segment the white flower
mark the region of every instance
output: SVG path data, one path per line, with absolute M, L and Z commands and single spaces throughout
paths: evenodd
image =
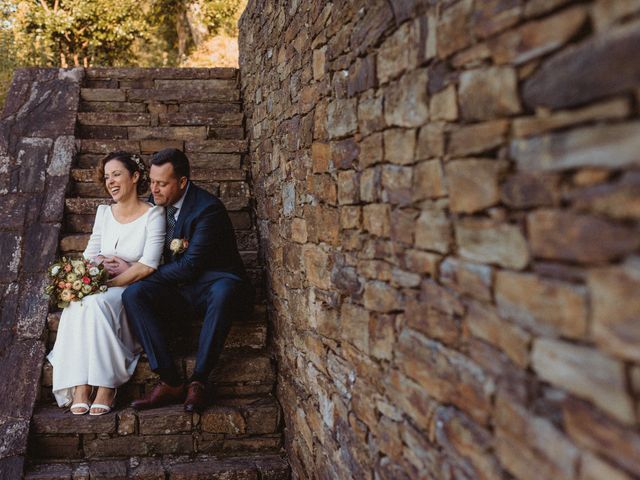
M 85 294 L 89 294 L 91 291 L 91 286 L 89 285 L 83 285 L 82 288 L 82 292 Z
M 89 275 L 93 276 L 97 276 L 100 272 L 99 268 L 94 266 L 89 269 Z
M 74 282 L 77 280 L 77 276 L 75 273 L 71 272 L 67 274 L 66 278 L 67 282 Z
M 51 272 L 51 276 L 55 276 L 60 272 L 61 268 L 59 265 L 56 265 L 52 267 Z
M 100 289 L 101 293 L 102 292 L 108 291 L 107 290 L 108 287 L 105 285 L 101 285 L 99 289 Z
M 77 280 L 73 282 L 72 287 L 75 290 L 81 290 L 83 284 L 81 280 Z

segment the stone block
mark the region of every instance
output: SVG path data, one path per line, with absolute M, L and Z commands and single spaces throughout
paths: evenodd
M 402 371 L 421 385 L 428 392 L 430 397 L 440 402 L 451 403 L 470 415 L 476 421 L 483 425 L 487 423 L 490 410 L 491 396 L 495 389 L 495 385 L 492 379 L 479 367 L 469 359 L 461 354 L 406 328 L 400 335 L 396 352 L 396 358 Z
M 114 113 L 102 112 L 78 112 L 77 120 L 80 125 L 99 126 L 145 126 L 150 124 L 151 118 L 149 114 L 131 113 L 126 113 L 118 112 Z
M 337 196 L 338 203 L 341 205 L 347 205 L 359 203 L 360 184 L 359 186 L 359 175 L 353 171 L 349 170 L 347 171 L 342 171 L 338 173 L 337 188 L 338 189 Z
M 329 103 L 327 110 L 327 130 L 330 138 L 338 138 L 353 134 L 357 129 L 357 99 L 338 99 Z
M 531 108 L 544 107 L 555 109 L 581 105 L 602 98 L 620 93 L 628 92 L 637 85 L 640 74 L 640 65 L 630 64 L 627 60 L 640 40 L 640 30 L 634 22 L 590 38 L 573 48 L 567 49 L 543 63 L 539 69 L 525 81 L 522 91 L 522 97 L 526 105 Z M 618 72 L 612 79 L 609 72 Z
M 546 279 L 530 274 L 501 271 L 496 273 L 495 296 L 501 317 L 514 320 L 523 326 L 537 333 L 545 335 L 555 335 L 560 334 L 574 338 L 581 338 L 586 336 L 587 330 L 587 309 L 586 292 L 584 288 L 553 280 Z
M 385 91 L 384 118 L 388 126 L 413 127 L 419 127 L 426 123 L 429 118 L 427 91 L 428 75 L 426 69 L 419 69 L 405 75 L 398 81 L 389 85 Z
M 590 296 L 592 312 L 592 327 L 593 335 L 598 346 L 616 356 L 635 361 L 640 360 L 640 355 L 637 347 L 640 342 L 640 305 L 638 297 L 635 293 L 640 281 L 640 264 L 636 257 L 621 265 L 595 269 L 590 271 L 588 275 L 588 285 Z
M 375 87 L 377 86 L 376 67 L 376 56 L 370 55 L 363 58 L 358 58 L 349 70 L 349 78 L 347 82 L 347 96 L 352 97 L 359 93 Z
M 430 123 L 421 128 L 418 137 L 416 148 L 416 159 L 420 160 L 443 156 L 445 152 L 445 138 L 443 126 L 435 123 Z
M 247 153 L 247 140 L 214 140 L 192 141 L 188 139 L 185 143 L 185 152 L 188 156 L 191 152 L 196 153 Z M 202 132 L 198 128 L 196 128 L 196 132 Z M 199 127 L 200 129 L 206 127 Z
M 309 281 L 314 285 L 320 288 L 327 289 L 331 288 L 330 272 L 331 261 L 329 256 L 318 246 L 310 244 L 303 245 L 303 256 L 306 275 Z
M 415 50 L 419 42 L 419 33 L 415 28 L 412 22 L 406 22 L 383 42 L 378 51 L 377 62 L 377 77 L 381 84 L 385 84 L 391 80 L 396 78 L 405 71 L 409 69 L 415 61 L 416 54 Z
M 133 153 L 141 153 L 139 141 L 111 139 L 107 140 L 91 139 L 81 139 L 79 150 L 84 154 L 91 153 L 105 155 L 113 151 L 124 150 Z
M 388 237 L 390 234 L 390 206 L 387 204 L 370 204 L 363 207 L 363 223 L 364 229 L 373 235 L 380 237 Z
M 325 173 L 329 171 L 330 153 L 330 144 L 325 143 L 314 142 L 311 147 L 311 154 L 313 165 L 313 173 Z
M 400 292 L 386 283 L 378 281 L 367 282 L 365 286 L 363 300 L 366 309 L 378 312 L 388 312 L 399 309 L 402 301 L 402 296 Z
M 618 465 L 636 476 L 640 475 L 640 436 L 636 429 L 619 424 L 586 402 L 569 397 L 562 407 L 563 422 L 568 435 L 584 448 L 596 453 Z
M 203 140 L 207 138 L 207 128 L 200 126 L 198 127 L 128 127 L 128 138 L 132 140 L 159 139 L 182 140 L 190 141 Z
M 175 434 L 173 435 L 152 435 L 140 436 L 110 437 L 98 437 L 84 442 L 84 454 L 89 458 L 120 457 L 162 455 L 181 455 L 193 453 L 193 440 L 191 434 Z
M 477 302 L 469 302 L 467 305 L 467 311 L 464 320 L 464 322 L 470 334 L 482 339 L 504 351 L 511 360 L 520 368 L 526 368 L 529 363 L 529 348 L 533 337 L 523 329 L 512 323 L 501 318 L 494 308 Z
M 458 118 L 458 99 L 456 89 L 454 85 L 449 85 L 449 86 L 433 95 L 431 98 L 429 108 L 431 113 L 431 117 L 433 120 L 450 121 L 456 121 Z
M 517 226 L 486 219 L 465 218 L 455 223 L 455 235 L 460 255 L 466 259 L 480 263 L 488 263 L 519 270 L 524 268 L 529 262 L 530 257 L 526 241 L 521 231 Z
M 437 53 L 439 58 L 445 58 L 458 51 L 468 46 L 471 42 L 471 17 L 473 10 L 473 4 L 471 0 L 462 0 L 452 5 L 443 12 L 437 24 Z
M 100 433 L 110 434 L 116 432 L 116 419 L 114 415 L 108 416 L 83 417 L 70 415 L 62 409 L 57 407 L 44 407 L 36 410 L 32 418 L 32 432 L 42 434 L 77 434 Z
M 449 195 L 451 211 L 461 213 L 473 213 L 494 205 L 500 201 L 499 183 L 501 176 L 508 166 L 505 162 L 488 159 L 451 160 L 445 164 L 445 173 Z
M 360 151 L 360 146 L 352 137 L 344 140 L 330 143 L 331 162 L 332 166 L 337 169 L 348 169 L 353 168 L 358 158 Z
M 0 274 L 0 280 L 4 282 L 10 282 L 17 279 L 22 257 L 22 246 L 23 240 L 20 234 L 12 232 L 0 232 L 0 249 L 3 253 L 3 259 L 1 263 Z
M 519 138 L 532 136 L 541 134 L 551 130 L 555 130 L 571 126 L 598 120 L 621 119 L 628 117 L 630 109 L 627 100 L 623 98 L 616 98 L 611 100 L 601 102 L 578 109 L 564 110 L 552 113 L 542 110 L 536 116 L 516 118 L 513 122 L 513 132 L 515 137 Z
M 350 343 L 364 353 L 369 353 L 369 337 L 370 313 L 365 309 L 357 305 L 347 303 L 343 303 L 340 313 L 340 320 L 342 325 L 341 332 L 342 339 Z
M 34 435 L 30 440 L 29 446 L 37 453 L 37 458 L 54 458 L 77 459 L 83 458 L 83 454 L 80 443 L 80 436 L 76 435 L 54 436 Z
M 178 406 L 172 406 L 168 407 L 158 408 L 146 411 L 142 411 L 138 413 L 139 431 L 141 435 L 164 434 L 172 434 L 186 432 L 190 432 L 193 427 L 193 423 L 192 414 L 186 413 Z
M 563 10 L 556 14 L 536 21 L 529 22 L 518 28 L 488 41 L 488 45 L 494 60 L 497 64 L 511 63 L 515 65 L 520 65 L 547 54 L 564 46 L 576 33 L 583 25 L 587 17 L 587 11 L 582 7 L 578 6 Z
M 581 465 L 581 471 L 580 480 L 596 480 L 604 478 L 612 480 L 630 480 L 631 478 L 628 474 L 606 462 L 596 455 L 587 452 L 582 458 Z
M 452 237 L 451 224 L 443 205 L 436 202 L 424 205 L 421 213 L 417 221 L 415 237 L 415 247 L 444 254 L 448 253 L 451 247 Z
M 385 161 L 396 164 L 403 165 L 414 163 L 416 144 L 416 131 L 413 129 L 405 129 L 396 128 L 384 130 L 384 157 Z
M 383 96 L 376 96 L 378 97 L 360 99 L 358 105 L 357 114 L 359 130 L 362 135 L 366 135 L 380 130 L 385 127 L 385 123 L 383 113 Z
M 515 70 L 509 67 L 492 67 L 490 68 L 464 71 L 460 76 L 459 99 L 461 115 L 463 119 L 472 120 L 488 120 L 519 113 L 521 109 L 517 89 L 517 76 Z
M 505 140 L 509 124 L 508 120 L 494 120 L 486 122 L 460 127 L 453 130 L 449 133 L 447 147 L 447 152 L 452 156 L 458 157 L 490 151 L 503 144 Z
M 360 143 L 359 147 L 360 153 L 358 159 L 359 167 L 364 168 L 382 162 L 383 158 L 383 133 L 375 133 L 363 139 Z
M 635 421 L 633 402 L 626 390 L 625 372 L 623 363 L 605 355 L 593 348 L 580 346 L 557 340 L 547 339 L 536 339 L 533 345 L 532 356 L 532 366 L 539 377 L 555 385 L 580 397 L 591 401 L 600 408 L 625 424 L 633 425 Z
M 84 101 L 93 102 L 122 102 L 126 101 L 126 95 L 125 90 L 117 89 L 102 88 L 94 89 L 82 88 L 80 92 L 81 99 Z
M 412 200 L 420 200 L 438 198 L 444 196 L 447 192 L 444 180 L 442 164 L 440 160 L 436 159 L 421 162 L 417 164 L 413 172 Z
M 583 263 L 602 263 L 619 258 L 634 251 L 640 244 L 640 239 L 634 234 L 633 230 L 621 224 L 614 223 L 595 216 L 578 214 L 559 210 L 539 210 L 527 216 L 527 225 L 533 255 L 540 258 L 572 261 Z
M 640 145 L 640 122 L 629 122 L 609 126 L 587 127 L 571 130 L 567 132 L 545 135 L 528 139 L 512 140 L 510 148 L 511 155 L 516 161 L 520 170 L 528 171 L 559 171 L 577 168 L 592 167 L 611 169 L 620 168 L 637 165 L 638 161 L 636 153 Z
M 230 407 L 215 407 L 208 409 L 202 413 L 200 420 L 200 427 L 203 432 L 212 433 L 221 433 L 235 435 L 247 433 L 246 425 L 244 419 L 238 410 Z
M 503 203 L 513 208 L 527 208 L 545 206 L 552 206 L 558 204 L 560 200 L 559 176 L 555 174 L 531 172 L 510 174 L 500 186 L 500 197 Z
M 599 184 L 608 178 L 610 172 L 599 170 L 582 170 L 580 177 L 574 179 L 575 183 L 583 182 L 589 184 L 595 182 L 593 186 L 575 191 L 569 194 L 575 208 L 581 210 L 585 210 L 608 217 L 620 220 L 632 220 L 640 218 L 640 174 L 632 171 L 626 173 L 616 182 L 604 184 Z
M 382 194 L 382 200 L 395 205 L 405 206 L 411 204 L 412 200 L 412 185 L 413 169 L 409 167 L 392 165 L 384 165 L 382 168 L 381 181 L 381 185 L 383 189 Z
M 504 468 L 518 478 L 533 480 L 539 478 L 574 478 L 576 474 L 579 455 L 579 451 L 569 439 L 546 418 L 536 415 L 526 409 L 513 398 L 502 392 L 497 395 L 496 406 L 496 450 L 497 456 Z
M 488 266 L 462 261 L 454 257 L 447 257 L 439 264 L 439 277 L 442 284 L 453 288 L 461 294 L 467 295 L 480 300 L 490 301 L 492 297 L 493 284 L 492 275 L 492 268 Z

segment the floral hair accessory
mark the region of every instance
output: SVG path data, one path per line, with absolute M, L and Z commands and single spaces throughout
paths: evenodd
M 143 181 L 149 181 L 149 175 L 147 171 L 146 167 L 144 163 L 141 159 L 139 155 L 135 154 L 131 154 L 131 158 L 136 164 L 140 173 L 141 177 Z
M 185 252 L 190 242 L 186 239 L 175 238 L 171 241 L 169 249 L 172 252 L 174 256 L 179 255 Z

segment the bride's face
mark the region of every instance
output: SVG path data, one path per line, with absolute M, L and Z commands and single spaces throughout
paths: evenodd
M 137 172 L 132 175 L 126 167 L 124 163 L 116 159 L 106 162 L 104 169 L 104 179 L 106 188 L 115 202 L 121 201 L 130 197 L 136 195 L 136 186 L 138 178 Z

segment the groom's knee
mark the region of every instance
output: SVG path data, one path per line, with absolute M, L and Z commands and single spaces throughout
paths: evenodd
M 137 306 L 142 300 L 143 302 L 146 295 L 146 289 L 143 282 L 137 282 L 128 286 L 124 291 L 122 295 L 122 300 L 125 308 L 129 308 Z

